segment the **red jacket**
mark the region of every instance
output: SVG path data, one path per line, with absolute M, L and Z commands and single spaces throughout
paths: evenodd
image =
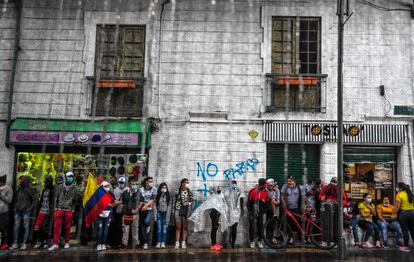
M 319 199 L 322 200 L 324 196 L 325 197 L 325 201 L 328 200 L 334 201 L 337 202 L 337 187 L 332 185 L 333 184 L 329 184 L 325 186 L 324 186 L 321 191 L 319 195 Z M 343 202 L 343 206 L 346 206 L 347 202 L 345 193 L 342 190 Z

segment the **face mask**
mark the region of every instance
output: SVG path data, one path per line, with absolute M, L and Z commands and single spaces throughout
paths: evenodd
M 188 183 L 186 183 L 185 186 L 187 189 L 189 188 L 190 184 Z
M 391 204 L 389 203 L 385 203 L 384 201 L 383 205 L 387 207 Z
M 70 184 L 73 183 L 74 179 L 73 177 L 67 177 L 66 180 L 66 182 Z
M 332 186 L 336 187 L 338 185 L 336 183 L 332 183 L 331 182 Z
M 107 193 L 110 189 L 110 187 L 104 187 L 104 189 Z
M 131 185 L 131 189 L 134 191 L 137 191 L 138 190 L 138 186 L 137 185 L 133 185 L 132 187 Z
M 120 183 L 119 186 L 120 189 L 124 189 L 125 188 L 125 184 L 124 183 Z
M 232 185 L 232 189 L 237 189 L 237 185 Z
M 399 188 L 397 186 L 396 191 L 397 192 L 399 192 Z
M 153 187 L 153 182 L 149 182 L 151 183 L 148 183 L 148 187 L 151 188 Z
M 367 202 L 370 203 L 372 202 L 372 199 L 371 198 L 367 198 Z
M 161 191 L 162 193 L 166 193 L 167 191 L 167 189 L 166 188 L 162 188 Z

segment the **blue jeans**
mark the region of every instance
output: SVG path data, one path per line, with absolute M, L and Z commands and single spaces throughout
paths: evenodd
M 153 217 L 153 212 L 152 210 L 148 210 L 146 211 L 141 213 L 143 221 L 142 219 L 141 224 L 141 232 L 142 236 L 143 244 L 148 244 L 150 232 L 149 231 L 150 227 Z
M 111 216 L 107 217 L 98 217 L 96 221 L 97 231 L 96 229 L 97 237 L 97 244 L 105 244 L 106 246 L 107 242 L 108 232 L 111 221 Z
M 396 240 L 397 244 L 402 244 L 401 239 L 402 241 L 402 233 L 401 228 L 399 224 L 395 219 L 389 218 L 384 218 L 384 219 L 391 227 L 396 233 Z M 377 223 L 381 231 L 381 233 L 382 239 L 384 244 L 388 244 L 388 227 L 384 222 L 380 221 L 377 222 Z
M 28 239 L 29 235 L 30 227 L 30 216 L 31 212 L 29 211 L 16 211 L 15 213 L 14 236 L 14 243 L 18 243 L 20 227 L 22 221 L 23 219 L 23 226 L 24 232 L 23 239 L 23 243 L 26 243 Z
M 411 234 L 411 238 L 414 239 L 414 210 L 412 211 L 408 211 L 400 210 L 398 214 L 398 220 L 401 226 L 404 242 L 404 246 L 408 247 L 409 243 L 409 233 Z
M 355 243 L 360 243 L 359 239 L 358 230 L 358 224 L 360 220 L 360 216 L 358 215 L 357 215 L 353 218 L 352 219 L 352 228 L 354 240 Z
M 166 242 L 167 232 L 168 226 L 166 223 L 166 218 L 167 212 L 157 212 L 157 242 Z
M 372 236 L 374 243 L 377 241 L 380 241 L 380 232 L 379 228 L 376 223 L 367 221 L 365 220 L 361 220 L 359 223 L 361 227 L 365 229 L 366 231 L 364 239 L 364 242 L 368 241 L 371 236 Z

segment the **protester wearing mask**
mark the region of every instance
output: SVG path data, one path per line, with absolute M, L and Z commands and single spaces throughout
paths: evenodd
M 74 174 L 70 171 L 65 174 L 65 182 L 60 185 L 59 184 L 56 188 L 54 206 L 55 207 L 54 216 L 54 222 L 53 245 L 49 249 L 49 251 L 53 251 L 59 248 L 58 244 L 61 233 L 62 223 L 65 233 L 65 243 L 64 248 L 66 249 L 70 248 L 69 243 L 71 235 L 70 232 L 73 220 L 73 213 L 76 205 L 80 200 L 80 195 L 78 189 L 74 183 Z
M 122 176 L 118 180 L 118 184 L 115 188 L 113 194 L 114 192 L 114 198 L 117 205 L 113 207 L 113 211 L 111 224 L 109 230 L 108 243 L 113 247 L 119 248 L 121 244 L 122 234 L 122 221 L 124 206 L 122 203 L 122 194 L 130 189 L 126 185 L 126 178 Z
M 99 215 L 96 221 L 96 225 L 97 229 L 96 231 L 97 235 L 96 239 L 97 241 L 97 251 L 105 251 L 106 249 L 107 240 L 109 227 L 111 222 L 112 215 L 111 210 L 112 212 L 112 207 L 116 205 L 116 203 L 114 202 L 108 205 Z M 100 186 L 104 189 L 107 194 L 110 194 L 112 199 L 114 199 L 114 195 L 111 191 L 109 183 L 107 181 L 103 181 Z
M 30 178 L 26 176 L 20 176 L 18 182 L 19 180 L 19 185 L 17 191 L 16 191 L 14 207 L 15 209 L 15 214 L 14 235 L 13 244 L 11 248 L 14 250 L 18 248 L 18 243 L 20 231 L 20 225 L 23 220 L 23 231 L 24 229 L 23 240 L 20 249 L 24 251 L 27 247 L 26 244 L 29 236 L 30 228 L 30 218 L 33 211 L 36 205 L 36 199 L 34 191 L 30 186 L 31 182 Z
M 363 197 L 364 201 L 359 203 L 358 207 L 360 214 L 360 220 L 359 225 L 366 230 L 364 241 L 361 247 L 367 248 L 371 248 L 374 246 L 369 242 L 369 238 L 372 236 L 377 248 L 381 248 L 380 239 L 380 232 L 378 226 L 374 223 L 373 218 L 376 214 L 375 207 L 372 201 L 372 197 L 369 193 L 364 193 Z
M 247 206 L 248 213 L 249 217 L 249 230 L 250 248 L 256 248 L 256 239 L 259 248 L 264 248 L 264 245 L 262 241 L 263 235 L 264 216 L 266 212 L 266 208 L 270 201 L 269 194 L 266 188 L 266 179 L 260 178 L 257 185 L 249 191 L 248 195 Z
M 394 213 L 398 215 L 398 220 L 401 226 L 404 240 L 404 245 L 400 246 L 399 250 L 403 252 L 410 252 L 409 248 L 409 232 L 411 235 L 411 237 L 414 241 L 414 195 L 408 185 L 400 181 L 397 185 L 398 185 L 396 199 L 396 204 Z
M 152 221 L 156 219 L 156 212 L 153 212 L 153 207 L 155 198 L 157 194 L 157 190 L 154 186 L 152 177 L 146 177 L 143 181 L 140 189 L 140 193 L 141 201 L 143 204 L 140 210 L 140 227 L 143 244 L 143 249 L 148 249 L 148 244 L 151 226 Z
M 329 184 L 323 187 L 319 195 L 319 199 L 322 201 L 332 201 L 337 202 L 338 198 L 337 193 L 337 179 L 336 177 L 332 177 Z M 343 207 L 346 206 L 347 202 L 346 196 L 344 192 L 342 192 L 343 200 Z
M 303 187 L 300 186 L 296 184 L 296 179 L 293 177 L 289 177 L 287 183 L 288 184 L 284 184 L 281 190 L 281 198 L 282 204 L 284 209 L 287 209 L 292 212 L 297 214 L 301 214 L 302 212 L 302 201 L 307 199 L 306 198 L 305 193 Z M 301 233 L 293 223 L 291 220 L 287 220 L 290 225 L 291 229 L 295 229 L 300 237 Z M 291 237 L 289 241 L 289 245 L 294 243 L 293 237 Z
M 227 217 L 229 221 L 230 229 L 230 243 L 232 248 L 235 248 L 235 244 L 237 236 L 237 229 L 240 218 L 244 214 L 243 199 L 245 198 L 245 194 L 238 188 L 236 180 L 230 181 L 230 186 L 225 189 L 223 193 L 224 197 L 227 207 Z
M 384 197 L 383 202 L 376 207 L 377 214 L 378 218 L 378 222 L 377 223 L 381 231 L 382 240 L 384 248 L 388 248 L 388 227 L 392 227 L 392 230 L 396 232 L 396 241 L 397 245 L 401 246 L 403 245 L 402 240 L 402 233 L 400 225 L 397 220 L 397 216 L 394 212 L 394 206 L 390 204 L 390 201 L 388 197 Z
M 52 236 L 51 231 L 51 222 L 51 218 L 53 211 L 53 197 L 54 191 L 53 178 L 51 175 L 47 175 L 44 182 L 44 188 L 41 195 L 38 207 L 38 212 L 36 220 L 34 227 L 33 235 L 34 243 L 35 243 L 34 248 L 36 249 L 41 247 L 46 248 L 49 246 L 47 242 Z
M 273 178 L 270 178 L 266 180 L 266 188 L 269 194 L 270 202 L 267 209 L 266 214 L 266 220 L 270 219 L 274 216 L 278 216 L 279 214 L 278 209 L 275 207 L 278 206 L 280 202 L 280 190 L 276 187 L 277 183 L 275 182 Z
M 131 228 L 132 244 L 134 248 L 139 244 L 138 235 L 138 223 L 139 219 L 138 212 L 141 206 L 140 199 L 140 195 L 137 182 L 134 178 L 130 182 L 130 188 L 124 191 L 121 198 L 124 209 L 123 214 L 123 231 L 121 249 L 126 249 L 128 245 L 129 239 L 129 233 Z
M 175 249 L 179 249 L 180 246 L 179 243 L 181 236 L 181 227 L 183 230 L 183 234 L 182 239 L 181 246 L 184 250 L 186 247 L 186 243 L 188 236 L 188 219 L 190 212 L 190 208 L 193 201 L 193 195 L 189 188 L 189 180 L 185 178 L 180 181 L 180 186 L 173 199 L 174 200 L 173 204 L 174 216 L 176 224 L 176 240 Z
M 208 217 L 210 217 L 211 223 L 211 250 L 221 250 L 222 246 L 217 243 L 217 231 L 220 226 L 222 233 L 229 227 L 229 221 L 227 217 L 227 206 L 220 186 L 215 186 L 210 188 L 210 195 L 206 199 L 192 214 L 188 219 L 194 222 L 194 232 L 199 232 L 207 229 L 208 222 L 207 224 Z
M 167 232 L 169 221 L 171 216 L 172 208 L 172 198 L 168 190 L 168 187 L 166 183 L 161 183 L 158 188 L 156 199 L 156 203 L 154 213 L 156 210 L 157 217 L 156 222 L 157 220 L 157 241 L 156 248 L 166 248 L 165 244 L 167 236 Z
M 359 247 L 361 244 L 359 240 L 358 225 L 360 220 L 360 216 L 358 208 L 358 204 L 354 201 L 352 201 L 352 196 L 349 192 L 345 192 L 346 198 L 347 198 L 347 202 L 343 210 L 344 210 L 344 226 L 347 226 L 352 232 L 354 240 L 354 246 Z
M 8 248 L 7 242 L 8 242 L 9 221 L 10 213 L 9 209 L 11 204 L 13 200 L 13 191 L 11 187 L 6 184 L 7 178 L 8 177 L 6 175 L 0 176 L 0 228 L 0 232 L 2 235 L 2 242 L 0 247 L 0 251 Z

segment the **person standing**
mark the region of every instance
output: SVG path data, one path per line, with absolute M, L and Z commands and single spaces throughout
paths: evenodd
M 229 219 L 230 229 L 230 243 L 232 248 L 235 248 L 235 244 L 237 236 L 237 229 L 240 218 L 244 213 L 243 200 L 245 197 L 244 193 L 241 191 L 237 185 L 237 181 L 231 179 L 230 186 L 225 189 L 223 193 L 227 206 L 227 218 Z
M 392 228 L 396 233 L 396 242 L 398 246 L 403 246 L 402 239 L 402 233 L 400 225 L 394 212 L 394 206 L 390 204 L 390 201 L 388 197 L 384 197 L 383 202 L 376 207 L 377 214 L 378 218 L 378 222 L 377 223 L 381 231 L 382 239 L 384 248 L 388 248 L 388 227 Z
M 112 247 L 119 248 L 121 244 L 122 234 L 122 220 L 124 208 L 124 206 L 122 203 L 122 196 L 124 192 L 129 190 L 129 189 L 126 185 L 126 178 L 122 176 L 118 178 L 118 184 L 116 188 L 115 186 L 114 193 L 114 198 L 116 202 L 117 200 L 117 205 L 113 207 L 113 216 L 109 230 L 108 242 Z
M 320 200 L 323 201 L 332 201 L 337 202 L 338 197 L 337 194 L 337 179 L 336 177 L 332 177 L 329 184 L 324 186 L 321 191 L 319 195 Z M 344 191 L 342 192 L 343 202 L 343 207 L 345 207 L 347 203 L 347 199 Z
M 381 247 L 379 234 L 379 230 L 378 225 L 374 223 L 373 218 L 376 214 L 375 207 L 372 203 L 372 198 L 370 194 L 364 192 L 363 197 L 363 202 L 359 203 L 358 207 L 360 214 L 360 223 L 359 221 L 360 226 L 366 230 L 364 241 L 361 247 L 372 248 L 373 246 L 369 241 L 370 236 L 372 236 L 377 248 Z
M 122 243 L 120 249 L 122 250 L 127 248 L 129 240 L 129 233 L 131 228 L 132 244 L 134 248 L 139 244 L 138 234 L 139 214 L 139 208 L 141 207 L 140 200 L 140 195 L 137 181 L 133 178 L 130 182 L 130 189 L 123 192 L 122 197 L 122 202 L 124 209 L 123 214 L 123 228 Z
M 156 248 L 165 248 L 165 242 L 166 242 L 168 226 L 171 215 L 172 207 L 172 198 L 169 191 L 166 183 L 161 183 L 158 188 L 156 199 L 156 203 L 155 207 L 157 216 L 156 223 L 157 221 L 157 241 Z
M 46 248 L 50 245 L 47 243 L 51 236 L 51 216 L 53 209 L 53 196 L 54 191 L 53 178 L 51 175 L 46 175 L 44 183 L 44 188 L 41 195 L 40 201 L 38 207 L 38 212 L 36 220 L 34 227 L 33 235 L 35 246 L 34 244 L 34 248 L 37 249 L 41 247 Z
M 256 239 L 259 248 L 265 248 L 262 241 L 263 237 L 264 214 L 265 215 L 267 206 L 270 202 L 269 193 L 266 189 L 266 179 L 261 178 L 258 180 L 258 184 L 249 191 L 247 199 L 247 208 L 249 216 L 249 230 L 250 248 L 256 248 Z
M 9 209 L 11 204 L 13 200 L 13 191 L 11 187 L 6 184 L 7 180 L 7 175 L 2 175 L 4 176 L 0 176 L 0 224 L 0 230 L 3 236 L 2 241 L 2 243 L 0 243 L 0 250 L 3 250 L 8 248 L 7 241 L 8 243 L 8 238 L 9 222 L 10 214 Z
M 142 208 L 140 210 L 140 219 L 141 217 L 140 226 L 143 243 L 143 249 L 148 249 L 148 241 L 149 243 L 151 225 L 156 216 L 156 212 L 153 212 L 153 206 L 155 203 L 155 199 L 157 195 L 157 190 L 154 186 L 152 177 L 146 177 L 143 181 L 140 190 L 140 195 L 142 204 Z
M 114 201 L 108 205 L 99 215 L 96 221 L 96 225 L 97 229 L 96 231 L 97 237 L 96 236 L 97 244 L 97 251 L 105 251 L 106 249 L 108 234 L 108 232 L 112 217 L 112 207 L 116 204 Z M 111 192 L 109 183 L 107 181 L 103 181 L 100 186 L 104 189 L 106 193 L 111 195 L 112 199 L 114 199 L 113 193 Z
M 176 238 L 175 249 L 179 249 L 180 245 L 179 240 L 180 242 L 181 236 L 181 229 L 183 230 L 181 248 L 186 249 L 186 243 L 188 236 L 188 219 L 190 212 L 190 208 L 193 201 L 193 195 L 189 188 L 189 179 L 185 178 L 181 180 L 179 188 L 175 195 L 173 205 L 174 212 L 173 214 L 175 219 L 176 225 Z
M 296 179 L 293 177 L 289 177 L 287 183 L 288 184 L 284 184 L 281 190 L 281 199 L 283 208 L 297 214 L 302 214 L 302 202 L 306 196 L 304 190 L 301 186 L 296 184 Z M 296 227 L 290 219 L 288 219 L 288 222 L 292 230 L 296 230 L 300 237 L 301 233 Z M 289 241 L 289 244 L 293 244 L 294 241 L 292 236 Z
M 49 251 L 53 251 L 59 248 L 59 241 L 61 233 L 62 226 L 63 224 L 65 243 L 64 248 L 67 249 L 70 247 L 69 243 L 71 236 L 71 232 L 70 232 L 73 220 L 73 215 L 76 204 L 80 201 L 80 195 L 78 189 L 74 183 L 74 174 L 70 171 L 65 174 L 65 180 L 62 184 L 57 186 L 56 188 L 54 205 L 55 209 L 54 214 L 54 224 L 53 241 L 53 245 L 49 249 Z
M 394 213 L 398 215 L 398 220 L 401 226 L 404 240 L 404 245 L 399 247 L 399 250 L 403 252 L 410 252 L 409 245 L 409 234 L 411 234 L 411 237 L 414 241 L 414 195 L 409 186 L 403 182 L 399 182 L 397 190 L 395 210 Z
M 19 176 L 19 184 L 16 193 L 14 206 L 15 210 L 15 218 L 14 231 L 13 244 L 11 249 L 15 250 L 18 249 L 18 243 L 20 231 L 20 226 L 23 221 L 23 230 L 24 230 L 22 243 L 19 250 L 26 250 L 27 246 L 26 244 L 29 236 L 30 228 L 30 217 L 36 205 L 36 199 L 34 191 L 30 186 L 31 182 L 30 178 L 26 176 Z

